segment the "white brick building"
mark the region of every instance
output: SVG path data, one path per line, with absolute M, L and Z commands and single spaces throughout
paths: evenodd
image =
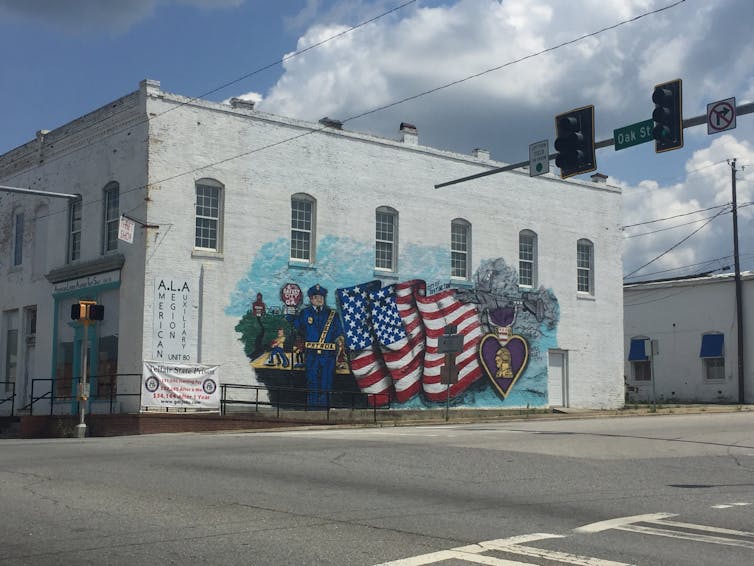
M 260 113 L 247 104 L 225 105 L 163 93 L 157 81 L 143 81 L 139 90 L 0 156 L 0 185 L 79 195 L 79 201 L 0 191 L 0 401 L 15 383 L 15 410 L 30 403 L 33 378 L 55 380 L 55 411 L 75 410 L 74 392 L 81 372 L 82 324 L 70 320 L 70 305 L 84 298 L 105 305 L 105 320 L 89 327 L 92 410 L 108 410 L 110 376 L 118 374 L 114 410 L 138 410 L 142 361 L 219 363 L 222 383 L 301 386 L 304 372 L 264 366 L 277 327 L 283 327 L 286 354 L 293 361 L 294 335 L 282 316 L 281 287 L 291 282 L 304 291 L 317 282 L 328 289 L 327 304 L 337 306 L 336 290 L 376 280 L 387 285 L 420 279 L 430 298 L 444 296 L 473 308 L 473 322 L 463 323 L 465 351 L 458 359 L 461 381 L 449 391 L 456 406 L 492 407 L 566 405 L 577 407 L 618 407 L 623 401 L 620 192 L 604 183 L 564 182 L 551 175 L 533 178 L 525 171 L 507 172 L 436 191 L 434 184 L 501 166 L 481 150 L 464 156 L 419 145 L 417 129 L 403 123 L 397 141 L 343 130 L 334 122 L 311 123 Z M 431 343 L 418 355 L 417 393 L 400 399 L 400 362 L 385 370 L 396 381 L 388 387 L 395 407 L 431 407 L 446 386 L 432 381 Z M 116 239 L 120 213 L 138 221 L 132 244 Z M 335 388 L 371 391 L 362 379 L 358 383 L 345 366 L 336 377 Z M 251 306 L 261 292 L 265 317 L 255 317 Z M 35 397 L 50 389 L 50 380 L 35 383 Z M 423 328 L 431 334 L 431 321 L 422 320 Z M 8 412 L 9 402 L 0 405 L 0 414 Z
M 715 403 L 739 403 L 739 376 L 735 281 L 733 274 L 718 275 L 626 285 L 624 289 L 625 372 L 629 401 L 639 401 Z M 749 344 L 754 334 L 754 273 L 742 273 L 743 335 L 745 342 Z M 745 347 L 743 353 L 743 378 L 744 402 L 751 403 L 754 398 L 754 361 Z

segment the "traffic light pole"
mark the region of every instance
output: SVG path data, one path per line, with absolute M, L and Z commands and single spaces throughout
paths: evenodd
M 530 166 L 529 160 L 520 162 L 493 169 L 472 175 L 434 185 L 435 190 L 452 185 L 504 172 L 515 170 Z M 708 123 L 706 114 L 683 120 L 683 127 L 684 129 Z M 754 103 L 748 103 L 743 105 L 737 106 L 736 113 L 738 116 L 751 113 L 754 113 Z M 595 149 L 599 149 L 616 145 L 614 139 L 608 139 L 599 141 L 594 144 Z M 549 161 L 553 161 L 557 157 L 557 153 L 553 153 L 548 156 Z
M 81 381 L 79 384 L 78 398 L 79 406 L 79 423 L 76 427 L 76 438 L 85 438 L 87 425 L 85 423 L 85 411 L 88 398 L 88 335 L 89 319 L 83 319 L 84 331 L 84 338 L 82 346 L 83 352 L 82 357 L 83 363 L 81 375 Z

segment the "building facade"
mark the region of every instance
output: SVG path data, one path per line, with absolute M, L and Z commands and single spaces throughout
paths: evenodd
M 506 172 L 436 191 L 435 184 L 501 166 L 480 149 L 467 156 L 420 146 L 416 127 L 403 123 L 395 140 L 343 130 L 338 121 L 307 122 L 261 113 L 246 103 L 220 104 L 162 92 L 159 82 L 144 80 L 137 91 L 0 156 L 0 185 L 67 194 L 73 198 L 0 191 L 1 391 L 15 390 L 14 407 L 25 408 L 46 390 L 54 395 L 54 411 L 75 410 L 84 343 L 88 344 L 89 405 L 92 411 L 139 411 L 143 361 L 171 364 L 220 364 L 221 383 L 273 387 L 278 385 L 311 386 L 313 360 L 333 355 L 333 389 L 368 394 L 371 403 L 420 409 L 447 402 L 460 407 L 507 407 L 530 406 L 616 407 L 623 404 L 620 191 L 603 183 L 565 182 L 551 175 L 530 178 L 527 171 Z M 304 340 L 291 323 L 309 303 L 309 290 L 319 285 L 342 333 L 337 339 Z M 462 336 L 462 351 L 451 355 L 458 381 L 446 385 L 446 358 L 438 344 L 450 325 Z M 105 306 L 105 319 L 86 325 L 70 319 L 72 304 L 89 299 Z M 132 243 L 118 239 L 123 214 L 135 226 Z
M 624 289 L 625 369 L 628 401 L 645 402 L 738 403 L 743 385 L 743 402 L 750 403 L 754 400 L 754 372 L 751 367 L 752 359 L 745 347 L 742 353 L 740 373 L 737 328 L 735 279 L 733 274 L 718 275 L 626 285 Z M 743 333 L 744 343 L 750 342 L 754 328 L 754 318 L 751 307 L 754 296 L 754 273 L 742 273 Z

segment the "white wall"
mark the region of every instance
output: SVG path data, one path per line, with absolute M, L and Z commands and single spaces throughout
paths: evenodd
M 148 244 L 145 286 L 144 349 L 147 353 L 153 345 L 150 297 L 155 277 L 165 273 L 197 280 L 203 268 L 204 290 L 202 298 L 201 361 L 223 363 L 223 379 L 236 383 L 256 383 L 234 330 L 237 318 L 223 314 L 238 281 L 247 276 L 251 260 L 265 242 L 290 236 L 290 196 L 302 191 L 317 199 L 317 236 L 351 237 L 373 248 L 375 207 L 386 205 L 399 210 L 401 250 L 410 244 L 449 247 L 450 220 L 460 216 L 473 224 L 473 268 L 482 260 L 502 257 L 517 269 L 519 230 L 534 229 L 539 238 L 539 282 L 554 291 L 560 306 L 557 346 L 568 351 L 571 406 L 612 408 L 623 403 L 621 368 L 621 252 L 619 191 L 603 184 L 563 182 L 553 177 L 530 178 L 527 173 L 510 172 L 435 191 L 434 184 L 484 170 L 478 159 L 339 130 L 310 133 L 320 126 L 199 101 L 176 108 L 176 103 L 189 100 L 155 91 L 149 103 L 149 113 L 166 116 L 150 122 L 150 161 L 149 222 L 158 226 Z M 192 253 L 194 233 L 194 181 L 205 177 L 217 179 L 225 185 L 225 220 L 223 253 L 216 257 Z M 580 297 L 576 291 L 576 241 L 586 237 L 595 244 L 596 296 Z M 373 278 L 372 266 L 364 266 L 364 281 Z M 305 134 L 265 150 L 259 149 Z
M 632 380 L 631 364 L 627 362 L 631 337 L 646 336 L 658 342 L 659 352 L 654 358 L 655 393 L 658 399 L 691 402 L 738 402 L 738 363 L 735 288 L 733 275 L 725 275 L 681 281 L 627 286 L 624 290 L 625 374 L 630 385 L 638 387 L 637 400 L 652 400 L 652 382 Z M 702 335 L 711 332 L 724 333 L 725 380 L 709 380 L 705 378 L 703 360 L 699 357 Z M 754 318 L 750 307 L 754 300 L 754 281 L 751 274 L 746 274 L 743 281 L 744 323 L 744 337 L 747 342 L 751 340 L 754 329 Z M 753 398 L 754 374 L 750 365 L 754 360 L 745 350 L 745 390 L 747 403 Z

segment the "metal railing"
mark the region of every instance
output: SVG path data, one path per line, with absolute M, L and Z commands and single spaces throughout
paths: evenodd
M 359 392 L 338 390 L 310 389 L 303 388 L 231 384 L 221 384 L 221 414 L 226 416 L 228 407 L 233 405 L 248 406 L 253 406 L 255 413 L 259 411 L 260 406 L 274 408 L 278 419 L 282 410 L 326 411 L 326 420 L 330 421 L 330 413 L 332 409 L 371 410 L 376 423 L 378 410 L 390 410 L 390 398 L 385 394 L 371 394 Z M 253 392 L 253 399 L 248 395 L 238 395 L 245 398 L 229 398 L 229 393 L 247 391 Z M 260 392 L 264 393 L 266 398 L 260 399 Z
M 16 385 L 15 381 L 0 381 L 0 407 L 6 403 L 10 402 L 10 416 L 14 416 L 15 406 L 15 399 L 16 395 L 15 390 Z
M 88 402 L 107 401 L 107 413 L 112 415 L 118 401 L 122 397 L 132 397 L 141 395 L 140 386 L 137 393 L 118 393 L 117 388 L 118 377 L 136 377 L 141 379 L 141 374 L 109 374 L 101 376 L 93 375 L 88 378 L 90 383 L 95 384 L 93 393 Z M 62 402 L 72 402 L 76 400 L 76 396 L 71 393 L 63 395 L 55 394 L 55 380 L 51 378 L 34 378 L 31 382 L 30 402 L 19 410 L 28 410 L 33 416 L 35 405 L 43 401 L 49 401 L 49 413 L 45 414 L 53 415 L 55 404 Z M 43 383 L 49 383 L 46 391 L 40 392 Z

